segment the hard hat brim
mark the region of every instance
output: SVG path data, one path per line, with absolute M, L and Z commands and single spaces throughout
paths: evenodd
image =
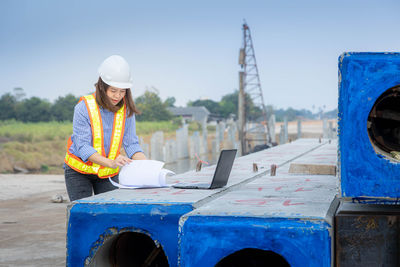
M 103 81 L 104 82 L 109 85 L 113 87 L 119 88 L 121 89 L 132 88 L 133 84 L 131 83 L 124 83 L 112 81 L 108 81 L 104 79 L 101 77 Z

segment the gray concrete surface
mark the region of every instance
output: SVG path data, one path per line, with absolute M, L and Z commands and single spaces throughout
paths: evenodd
M 66 197 L 66 192 L 63 175 L 0 175 L 0 266 L 65 266 L 65 262 L 66 250 L 65 246 L 66 230 L 66 209 L 68 201 L 61 203 L 53 203 L 52 200 L 53 195 L 60 194 Z

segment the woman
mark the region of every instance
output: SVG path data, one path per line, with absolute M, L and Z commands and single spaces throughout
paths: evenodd
M 113 55 L 105 60 L 99 67 L 99 78 L 95 86 L 97 90 L 94 94 L 82 97 L 74 109 L 73 126 L 73 132 L 68 141 L 68 147 L 65 159 L 65 180 L 68 194 L 71 201 L 91 196 L 93 192 L 97 194 L 116 189 L 106 177 L 118 177 L 119 168 L 129 163 L 133 160 L 141 160 L 146 158 L 138 142 L 135 125 L 135 116 L 138 112 L 133 101 L 131 92 L 132 82 L 130 68 L 125 59 L 117 55 Z M 122 144 L 127 156 L 119 154 Z

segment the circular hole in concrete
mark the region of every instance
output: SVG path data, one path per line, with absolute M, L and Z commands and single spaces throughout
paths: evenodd
M 398 85 L 385 91 L 375 102 L 369 114 L 367 124 L 368 134 L 372 145 L 376 153 L 383 155 L 391 159 L 400 160 L 400 85 Z
M 136 232 L 124 232 L 107 239 L 107 240 L 98 250 L 88 266 L 94 266 L 98 267 L 113 266 L 123 267 L 127 266 L 132 267 L 138 266 L 165 267 L 169 266 L 168 260 L 161 246 L 158 242 L 154 242 L 148 235 Z
M 271 251 L 262 250 L 260 249 L 247 248 L 236 252 L 224 258 L 215 265 L 215 267 L 240 267 L 244 266 L 249 267 L 264 267 L 268 266 L 279 267 L 290 267 L 287 261 L 280 255 Z
M 121 267 L 128 266 L 152 266 L 165 267 L 169 266 L 168 261 L 163 250 L 161 246 L 156 244 L 148 235 L 140 233 L 132 232 L 126 232 L 119 235 L 117 239 L 115 240 L 110 252 L 110 260 L 113 266 L 117 266 Z

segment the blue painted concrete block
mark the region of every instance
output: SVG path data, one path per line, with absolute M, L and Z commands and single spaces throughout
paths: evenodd
M 337 177 L 333 175 L 324 175 L 303 173 L 290 171 L 290 165 L 305 162 L 315 167 L 328 165 L 335 166 L 336 162 L 336 141 L 331 144 L 325 144 L 294 160 L 290 163 L 280 166 L 277 170 L 276 176 L 262 176 L 231 191 L 203 205 L 183 216 L 180 222 L 179 252 L 180 258 L 179 262 L 181 267 L 198 266 L 214 266 L 218 264 L 225 266 L 261 266 L 249 264 L 257 257 L 263 258 L 257 263 L 274 262 L 271 266 L 323 266 L 330 267 L 333 263 L 332 243 L 333 229 L 333 217 L 337 202 L 333 200 L 337 194 Z M 249 258 L 248 251 L 255 251 Z M 278 258 L 279 263 L 274 260 Z
M 400 84 L 400 53 L 345 53 L 339 57 L 339 151 L 341 194 L 344 197 L 387 197 L 396 198 L 400 197 L 400 161 L 393 159 L 390 155 L 390 150 L 397 146 L 398 140 L 395 140 L 395 134 L 390 135 L 389 131 L 398 131 L 395 126 L 397 118 L 391 123 L 385 122 L 387 129 L 380 129 L 377 121 L 383 121 L 397 116 L 397 106 L 400 106 L 400 98 L 396 97 L 396 90 L 389 91 Z M 378 144 L 393 144 L 385 152 Z M 377 103 L 381 103 L 380 111 L 371 113 Z M 371 134 L 372 129 L 377 129 L 375 134 Z M 389 102 L 387 96 L 392 96 Z M 382 96 L 387 97 L 382 101 Z M 392 95 L 386 95 L 392 91 Z
M 162 247 L 168 260 L 170 266 L 177 266 L 177 250 L 178 222 L 180 217 L 193 209 L 190 205 L 160 205 L 124 203 L 119 203 L 107 204 L 100 201 L 96 204 L 84 201 L 79 201 L 70 208 L 70 215 L 68 223 L 67 244 L 67 266 L 84 266 L 84 263 L 89 263 L 98 250 L 104 243 L 106 239 L 126 231 L 133 232 L 140 232 L 146 234 L 153 240 L 157 241 Z
M 249 248 L 275 252 L 283 257 L 290 266 L 295 267 L 305 267 L 303 266 L 316 267 L 331 267 L 331 242 L 330 227 L 325 221 L 307 221 L 299 219 L 275 218 L 242 217 L 216 216 L 190 216 L 184 223 L 181 237 L 180 266 L 214 266 L 224 258 L 238 251 Z

